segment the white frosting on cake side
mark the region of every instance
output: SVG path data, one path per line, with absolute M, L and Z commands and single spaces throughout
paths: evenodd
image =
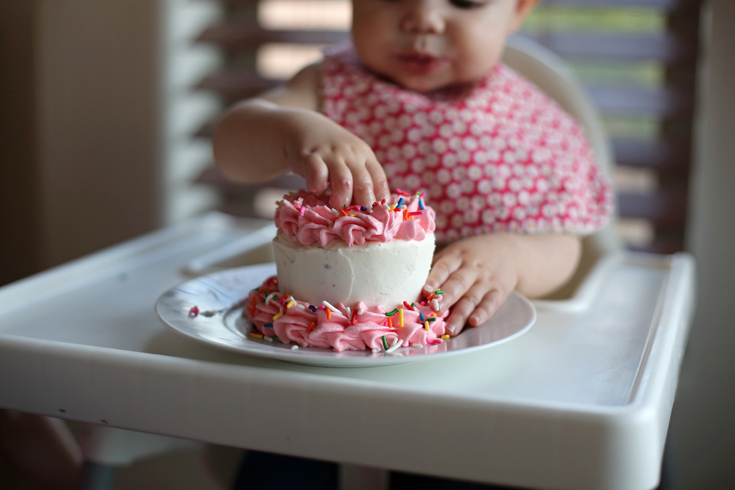
M 319 246 L 305 246 L 280 231 L 273 242 L 277 269 L 279 289 L 281 293 L 288 293 L 300 300 L 319 306 L 324 299 L 335 306 L 339 302 L 349 307 L 361 301 L 369 307 L 381 305 L 389 310 L 401 305 L 404 300 L 410 303 L 418 300 L 430 270 L 435 246 L 434 233 L 429 233 L 424 240 L 394 240 L 384 243 L 374 242 L 351 246 L 335 241 L 326 248 Z

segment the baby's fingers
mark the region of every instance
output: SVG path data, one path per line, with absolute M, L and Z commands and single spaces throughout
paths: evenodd
M 477 306 L 469 318 L 469 324 L 476 327 L 488 320 L 497 310 L 505 300 L 507 296 L 497 289 L 493 289 L 486 293 L 481 302 Z
M 447 320 L 445 328 L 449 331 L 449 334 L 453 336 L 458 334 L 462 330 L 471 314 L 475 311 L 477 306 L 481 301 L 486 291 L 484 287 L 480 284 L 475 284 L 464 293 L 454 307 L 451 314 Z
M 353 180 L 352 204 L 354 204 L 370 207 L 377 200 L 389 198 L 388 186 L 384 171 L 379 164 L 372 151 L 365 143 L 357 146 L 349 157 L 345 159 Z
M 330 206 L 336 209 L 340 209 L 345 205 L 349 204 L 352 200 L 353 188 L 353 177 L 351 172 L 347 165 L 341 160 L 335 158 L 327 161 L 327 165 L 329 169 L 329 185 L 331 189 Z
M 363 161 L 358 161 L 353 164 L 348 164 L 354 183 L 354 187 L 352 197 L 352 204 L 370 207 L 375 200 L 376 197 L 374 193 L 372 177 L 367 167 L 367 162 Z
M 386 176 L 384 170 L 377 160 L 378 159 L 370 158 L 366 163 L 366 168 L 371 178 L 375 200 L 379 201 L 383 199 L 389 199 L 390 195 L 390 192 Z M 371 203 L 368 205 L 372 205 L 372 201 Z
M 453 273 L 458 269 L 461 264 L 461 259 L 457 256 L 453 254 L 446 254 L 440 257 L 435 257 L 435 261 L 430 272 L 424 287 L 424 293 L 427 297 L 445 283 L 452 273 Z
M 299 173 L 305 178 L 307 187 L 308 190 L 316 195 L 320 195 L 327 189 L 329 172 L 326 164 L 320 155 L 316 153 L 311 153 L 306 155 Z
M 442 290 L 442 298 L 439 304 L 442 311 L 452 306 L 469 292 L 477 280 L 477 273 L 476 269 L 464 265 L 459 267 L 450 275 L 448 279 L 439 285 L 438 289 Z M 478 304 L 484 291 L 477 299 L 474 304 Z M 454 260 L 448 256 L 447 261 Z

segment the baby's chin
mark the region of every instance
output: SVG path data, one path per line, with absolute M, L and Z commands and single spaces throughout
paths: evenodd
M 399 84 L 406 89 L 409 90 L 421 93 L 428 93 L 443 89 L 449 85 L 451 85 L 446 82 L 436 82 L 428 80 L 411 80 L 403 82 L 399 82 Z
M 405 89 L 420 93 L 429 93 L 449 88 L 468 86 L 482 79 L 482 74 L 472 73 L 465 73 L 464 76 L 460 76 L 452 71 L 448 70 L 442 73 L 437 73 L 430 76 L 418 76 L 392 69 L 392 67 L 372 67 L 368 64 L 365 66 L 376 75 L 389 81 Z
M 483 79 L 486 74 L 482 73 L 467 73 L 459 74 L 449 71 L 444 73 L 431 76 L 413 76 L 409 74 L 398 73 L 394 72 L 393 76 L 385 75 L 385 77 L 405 89 L 421 93 L 429 93 L 447 89 L 461 89 L 465 87 L 469 87 Z
M 452 77 L 426 77 L 406 76 L 398 74 L 400 75 L 388 76 L 384 76 L 394 83 L 405 89 L 421 93 L 428 93 L 443 89 L 453 85 L 456 83 Z
M 462 91 L 467 88 L 480 81 L 483 77 L 478 77 L 470 79 L 456 79 L 452 78 L 444 80 L 413 80 L 398 81 L 397 83 L 406 89 L 421 93 L 429 93 L 444 90 L 455 90 Z

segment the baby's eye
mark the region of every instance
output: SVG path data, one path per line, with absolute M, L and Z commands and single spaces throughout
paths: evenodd
M 450 3 L 456 7 L 462 9 L 470 9 L 479 7 L 483 5 L 483 3 L 478 1 L 466 0 L 450 0 Z

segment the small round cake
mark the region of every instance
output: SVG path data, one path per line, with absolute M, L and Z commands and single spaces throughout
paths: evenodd
M 361 301 L 369 307 L 381 305 L 390 310 L 400 305 L 405 301 L 414 302 L 418 300 L 430 270 L 435 246 L 433 212 L 428 209 L 421 210 L 418 199 L 396 199 L 393 205 L 375 203 L 370 210 L 355 205 L 336 213 L 324 202 L 315 197 L 298 195 L 285 198 L 280 204 L 276 216 L 278 234 L 273 243 L 280 291 L 319 305 L 324 300 L 333 304 L 342 303 L 349 305 Z M 401 206 L 397 212 L 394 205 L 400 202 Z
M 434 211 L 423 203 L 423 196 L 403 193 L 391 196 L 390 202 L 375 202 L 370 208 L 353 205 L 338 210 L 330 207 L 327 199 L 302 191 L 285 196 L 278 204 L 275 220 L 278 232 L 273 242 L 277 273 L 247 297 L 244 312 L 254 328 L 250 336 L 310 347 L 357 350 L 390 351 L 403 347 L 441 344 L 447 312 L 438 313 L 441 290 L 423 299 L 421 293 L 430 270 L 434 251 Z

